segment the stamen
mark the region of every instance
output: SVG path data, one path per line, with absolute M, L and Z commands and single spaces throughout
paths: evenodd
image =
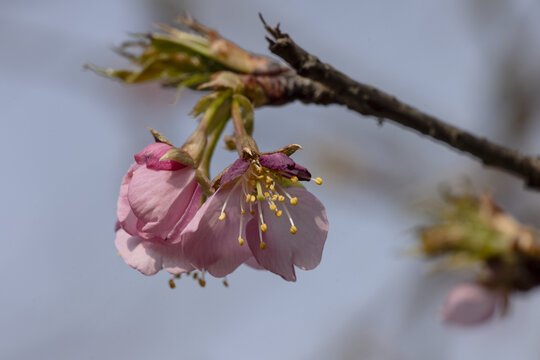
M 250 202 L 251 198 L 251 195 L 249 194 L 246 195 L 246 201 L 245 199 L 246 203 Z
M 271 184 L 269 187 L 272 192 L 276 191 L 275 190 L 275 188 L 274 184 Z
M 271 211 L 275 211 L 277 208 L 278 207 L 274 204 L 272 202 L 269 206 L 269 208 Z
M 291 205 L 296 206 L 298 203 L 298 198 L 296 197 L 294 197 L 290 199 L 290 201 Z
M 169 287 L 172 289 L 174 289 L 176 286 L 173 278 L 170 278 L 168 284 L 169 282 Z
M 259 201 L 258 204 L 259 219 L 260 223 L 259 230 L 260 246 L 260 249 L 263 250 L 266 248 L 266 244 L 263 240 L 262 234 L 263 230 L 263 226 L 264 224 L 265 226 L 262 214 L 262 211 L 261 206 Z M 266 229 L 264 230 L 265 232 L 266 230 Z
M 279 195 L 278 199 L 280 203 L 281 202 L 284 202 L 285 198 L 283 195 Z
M 238 242 L 241 247 L 244 243 L 244 240 L 242 238 L 243 222 L 244 218 L 242 215 L 240 218 L 239 228 L 238 241 Z M 243 208 L 242 211 L 244 211 Z
M 266 176 L 266 183 L 269 184 L 273 183 L 273 179 L 269 176 Z
M 250 201 L 253 202 L 257 201 L 256 200 L 256 197 L 253 195 L 250 196 Z
M 264 196 L 267 198 L 271 197 L 270 196 L 270 193 L 268 192 L 264 192 Z
M 225 210 L 229 200 L 233 192 L 234 192 L 241 182 L 242 181 L 237 181 L 227 196 L 222 207 L 220 215 L 218 218 L 220 220 L 224 220 L 226 217 Z
M 298 230 L 294 224 L 294 222 L 286 205 L 284 203 L 283 207 L 289 219 L 289 221 L 291 225 L 290 230 L 289 230 L 291 234 L 296 234 Z
M 321 177 L 316 177 L 318 178 L 313 179 L 316 184 L 318 185 L 322 185 L 323 181 Z
M 256 204 L 258 205 L 258 209 L 260 221 L 261 225 L 260 224 L 260 229 L 262 232 L 266 232 L 268 228 L 264 221 L 262 211 L 261 203 L 259 202 Z
M 272 197 L 272 201 L 277 201 L 278 197 L 277 193 L 276 195 L 275 193 Z
M 298 182 L 298 177 L 296 176 L 292 176 L 290 180 L 294 183 Z
M 244 215 L 246 212 L 242 207 L 241 211 L 241 215 Z
M 228 288 L 229 286 L 228 282 L 225 278 L 223 281 L 223 285 Z
M 282 213 L 282 210 L 279 210 L 275 212 L 275 214 L 277 217 L 281 217 Z

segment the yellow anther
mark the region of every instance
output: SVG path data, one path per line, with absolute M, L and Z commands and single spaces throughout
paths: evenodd
M 268 183 L 267 185 L 266 183 L 265 188 L 268 189 L 269 187 Z
M 261 224 L 260 228 L 262 232 L 266 232 L 268 228 L 266 224 Z
M 269 176 L 267 176 L 266 179 L 266 183 L 270 184 L 273 183 L 273 179 Z
M 275 188 L 274 184 L 271 184 L 269 187 L 272 192 L 276 191 L 275 190 Z
M 243 246 L 244 242 L 244 239 L 240 237 L 238 237 L 238 242 L 240 246 Z
M 293 225 L 292 225 L 289 231 L 290 231 L 291 234 L 296 234 L 297 232 L 297 228 Z
M 241 209 L 241 213 L 243 216 L 246 212 L 244 209 Z
M 226 217 L 226 215 L 223 211 L 218 218 L 220 220 L 224 220 Z
M 298 203 L 298 198 L 296 197 L 294 197 L 290 199 L 290 201 L 291 205 L 296 206 Z
M 263 250 L 266 248 L 266 243 L 263 241 L 261 241 L 260 244 L 260 249 Z
M 253 202 L 257 201 L 256 200 L 256 197 L 253 195 L 250 196 L 250 201 Z
M 282 210 L 279 210 L 275 212 L 275 214 L 277 217 L 281 217 L 282 213 Z
M 274 204 L 270 204 L 269 207 L 269 208 L 271 211 L 275 211 L 277 208 L 278 207 Z
M 169 281 L 169 285 L 171 289 L 174 289 L 176 287 L 175 283 L 173 279 L 170 279 Z
M 246 196 L 246 200 L 244 201 L 249 202 L 250 202 L 251 196 L 252 195 L 248 194 Z
M 285 198 L 283 195 L 279 195 L 278 199 L 280 203 L 281 202 L 284 202 Z
M 270 196 L 270 193 L 268 192 L 264 192 L 264 196 L 267 198 L 271 197 Z
M 206 281 L 202 279 L 199 279 L 198 282 L 200 286 L 204 288 L 206 284 Z
M 274 194 L 272 197 L 272 201 L 276 201 L 278 199 L 278 195 Z
M 294 183 L 298 182 L 298 177 L 296 176 L 292 176 L 290 180 Z
M 323 182 L 322 178 L 318 177 L 314 179 L 314 181 L 317 185 L 321 185 Z

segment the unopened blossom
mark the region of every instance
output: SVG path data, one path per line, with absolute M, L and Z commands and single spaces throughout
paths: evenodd
M 135 162 L 130 168 L 124 178 L 121 186 L 117 209 L 118 225 L 115 244 L 120 254 L 129 265 L 147 275 L 156 274 L 163 266 L 170 272 L 175 274 L 191 270 L 191 266 L 184 256 L 180 244 L 180 233 L 194 216 L 200 203 L 201 195 L 201 189 L 195 178 L 195 170 L 191 168 L 173 160 L 158 161 L 173 146 L 163 143 L 155 143 L 148 146 L 135 156 Z
M 324 206 L 318 199 L 297 182 L 311 180 L 311 175 L 308 170 L 297 164 L 288 156 L 279 152 L 261 155 L 252 161 L 237 159 L 221 178 L 221 186 L 202 206 L 182 234 L 182 243 L 184 251 L 197 269 L 207 271 L 214 276 L 223 277 L 235 270 L 239 265 L 247 261 L 253 263 L 253 258 L 259 266 L 277 274 L 289 281 L 296 281 L 294 266 L 307 270 L 315 268 L 320 262 L 328 230 L 328 223 Z M 318 184 L 323 183 L 319 177 L 313 180 Z
M 442 317 L 444 321 L 450 324 L 461 325 L 477 325 L 485 322 L 491 319 L 495 315 L 497 308 L 502 304 L 502 298 L 500 294 L 491 291 L 480 285 L 471 283 L 459 285 L 452 289 L 446 298 L 444 306 L 442 310 Z

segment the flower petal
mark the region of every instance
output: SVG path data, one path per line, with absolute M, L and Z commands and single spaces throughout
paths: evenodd
M 260 265 L 254 257 L 251 257 L 245 261 L 244 264 L 245 265 L 249 266 L 251 268 L 258 270 L 267 270 L 262 266 Z
M 291 187 L 286 190 L 293 197 L 298 197 L 298 202 L 297 206 L 286 205 L 297 229 L 297 233 L 293 235 L 289 232 L 291 225 L 285 210 L 281 217 L 276 217 L 273 212 L 266 206 L 262 206 L 263 219 L 267 226 L 267 231 L 262 233 L 262 238 L 266 245 L 264 250 L 260 250 L 260 244 L 258 214 L 248 223 L 246 231 L 248 244 L 257 262 L 265 268 L 281 276 L 288 281 L 296 281 L 294 265 L 304 270 L 314 269 L 320 262 L 324 245 L 328 231 L 328 222 L 324 207 L 318 199 L 305 189 L 297 187 Z M 284 207 L 278 203 L 278 208 Z
M 115 244 L 120 254 L 126 263 L 132 267 L 138 270 L 145 275 L 152 275 L 158 272 L 162 267 L 162 257 L 153 244 L 140 238 L 131 236 L 121 228 L 116 233 Z
M 139 231 L 146 233 L 165 239 L 167 238 L 177 222 L 181 219 L 190 203 L 197 189 L 198 185 L 195 179 L 195 171 L 187 167 L 181 170 L 175 171 L 163 171 L 151 170 L 144 167 L 139 167 L 134 172 L 128 190 L 128 200 L 133 212 L 142 225 L 138 227 Z
M 144 148 L 143 150 L 134 156 L 136 163 L 140 165 L 144 165 L 145 164 L 148 169 L 173 171 L 181 169 L 185 167 L 185 165 L 173 160 L 169 160 L 159 161 L 159 160 L 166 152 L 172 148 L 172 146 L 164 143 L 153 143 Z
M 299 180 L 308 181 L 311 179 L 311 175 L 309 171 L 305 168 L 297 164 L 288 156 L 280 152 L 276 152 L 274 153 L 264 154 L 260 156 L 259 163 L 264 167 L 280 171 L 282 171 L 282 175 L 287 178 L 291 178 L 293 176 L 297 176 Z
M 447 296 L 442 312 L 442 317 L 445 322 L 457 325 L 476 325 L 484 322 L 490 319 L 494 314 L 500 299 L 498 294 L 488 290 L 481 286 L 476 284 L 461 284 L 452 289 Z
M 221 185 L 224 185 L 230 181 L 235 179 L 242 175 L 246 172 L 249 167 L 250 163 L 249 162 L 242 159 L 237 159 L 226 171 L 223 175 L 221 179 Z
M 244 238 L 245 225 L 251 218 L 249 212 L 241 216 L 241 205 L 243 200 L 243 190 L 241 184 L 237 182 L 233 182 L 219 188 L 200 208 L 193 219 L 187 226 L 182 234 L 181 242 L 185 254 L 194 266 L 200 270 L 206 270 L 215 277 L 222 277 L 228 275 L 252 255 L 247 245 L 240 246 L 238 241 L 239 231 Z M 225 211 L 226 215 L 225 219 L 219 220 L 224 201 L 228 201 Z M 240 225 L 241 217 L 243 224 L 241 229 Z
M 295 163 L 290 157 L 280 152 L 274 152 L 276 153 L 264 154 L 259 157 L 259 163 L 264 167 L 276 170 L 283 170 L 294 167 Z
M 133 212 L 129 203 L 128 198 L 128 193 L 129 185 L 131 181 L 134 171 L 142 166 L 135 163 L 130 168 L 127 173 L 124 177 L 121 185 L 119 197 L 117 203 L 117 217 L 120 224 L 123 229 L 129 234 L 133 236 L 143 237 L 141 238 L 150 239 L 154 237 L 152 235 L 141 233 L 137 228 L 138 219 Z

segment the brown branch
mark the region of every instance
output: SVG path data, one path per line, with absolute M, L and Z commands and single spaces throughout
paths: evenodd
M 540 158 L 526 155 L 514 150 L 502 146 L 448 124 L 413 107 L 400 101 L 393 96 L 371 86 L 357 82 L 328 64 L 322 62 L 315 56 L 309 53 L 296 44 L 289 35 L 281 32 L 278 25 L 274 28 L 267 25 L 261 15 L 265 28 L 271 34 L 272 38 L 267 37 L 270 51 L 282 58 L 292 66 L 300 76 L 313 80 L 322 84 L 331 91 L 326 93 L 325 103 L 333 103 L 343 105 L 363 115 L 374 116 L 379 119 L 388 119 L 448 145 L 453 148 L 469 154 L 480 161 L 485 165 L 510 173 L 524 180 L 527 186 L 540 190 Z M 302 101 L 309 102 L 305 97 Z

